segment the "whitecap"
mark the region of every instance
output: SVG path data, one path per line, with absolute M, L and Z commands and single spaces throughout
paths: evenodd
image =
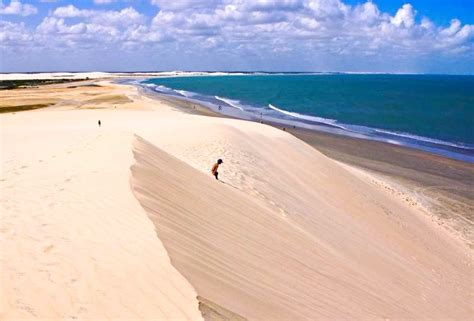
M 301 114 L 294 112 L 287 111 L 274 106 L 274 105 L 270 104 L 267 106 L 271 109 L 286 115 L 296 118 L 310 121 L 318 123 L 321 123 L 336 127 L 344 130 L 348 130 L 346 128 L 337 124 L 335 120 L 312 116 Z
M 242 111 L 244 111 L 244 110 L 241 106 L 240 101 L 236 100 L 234 100 L 226 98 L 222 98 L 218 96 L 215 96 L 216 99 L 224 102 L 229 105 Z
M 380 129 L 374 129 L 375 131 L 376 132 L 384 134 L 389 135 L 406 138 L 417 141 L 439 145 L 443 145 L 458 148 L 471 150 L 474 149 L 473 147 L 467 146 L 463 144 L 447 142 L 442 140 L 435 139 L 417 135 L 400 132 L 396 132 Z
M 185 97 L 192 97 L 198 94 L 191 92 L 183 90 L 176 90 L 174 91 Z

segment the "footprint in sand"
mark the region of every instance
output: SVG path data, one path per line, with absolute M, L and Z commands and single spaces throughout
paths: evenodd
M 48 253 L 52 251 L 54 247 L 55 246 L 51 244 L 47 246 L 43 249 L 43 251 L 44 253 Z
M 288 217 L 288 214 L 284 209 L 279 207 L 279 209 L 278 207 L 281 216 L 285 219 L 289 218 Z

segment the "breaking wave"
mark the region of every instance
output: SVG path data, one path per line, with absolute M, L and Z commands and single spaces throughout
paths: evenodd
M 321 123 L 338 128 L 345 130 L 347 130 L 348 129 L 343 126 L 336 124 L 336 121 L 332 119 L 328 119 L 319 117 L 306 115 L 288 111 L 279 108 L 269 103 L 268 107 L 273 110 L 286 115 L 296 118 L 313 122 L 320 123 Z
M 240 101 L 236 100 L 234 100 L 226 98 L 222 98 L 218 96 L 215 96 L 216 99 L 221 101 L 229 105 L 242 111 L 244 111 L 244 110 L 240 105 Z
M 464 149 L 470 150 L 474 150 L 474 147 L 467 146 L 463 144 L 457 143 L 453 143 L 440 140 L 432 138 L 425 137 L 412 134 L 397 132 L 379 129 L 375 129 L 375 132 L 383 134 L 395 136 L 423 142 L 428 143 L 447 146 Z

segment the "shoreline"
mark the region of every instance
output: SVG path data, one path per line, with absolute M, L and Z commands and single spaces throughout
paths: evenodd
M 383 184 L 386 189 L 405 197 L 407 202 L 412 204 L 417 202 L 427 210 L 431 220 L 446 228 L 470 248 L 474 249 L 474 197 L 472 193 L 474 186 L 474 164 L 406 146 L 401 146 L 373 140 L 352 137 L 302 128 L 291 128 L 272 122 L 263 123 L 287 132 L 300 139 L 328 157 L 337 161 L 362 170 L 374 175 L 388 184 Z M 187 113 L 214 117 L 229 118 L 258 123 L 258 121 L 246 120 L 217 113 L 202 104 L 153 92 L 149 92 L 138 85 L 141 93 L 150 98 L 164 101 Z
M 469 139 L 449 139 L 441 135 L 422 134 L 413 127 L 413 131 L 408 129 L 400 130 L 388 127 L 372 125 L 340 121 L 339 117 L 333 115 L 326 118 L 318 115 L 296 112 L 277 105 L 268 104 L 268 108 L 263 106 L 269 102 L 250 104 L 240 101 L 240 97 L 229 95 L 235 98 L 222 98 L 209 93 L 203 94 L 196 92 L 175 89 L 160 85 L 162 83 L 149 78 L 141 82 L 135 82 L 135 85 L 141 86 L 152 93 L 169 96 L 176 99 L 189 101 L 202 105 L 219 114 L 239 119 L 268 122 L 275 123 L 279 126 L 289 128 L 300 128 L 354 138 L 358 138 L 412 148 L 433 154 L 474 164 L 474 145 L 468 143 Z
M 384 185 L 387 179 L 377 180 L 370 172 L 332 159 L 293 134 L 271 126 L 225 117 L 204 117 L 199 106 L 149 98 L 133 86 L 97 81 L 94 86 L 84 84 L 73 87 L 62 85 L 16 90 L 0 95 L 13 106 L 50 99 L 54 106 L 28 112 L 1 114 L 3 149 L 0 204 L 4 213 L 0 233 L 5 254 L 4 319 L 15 320 L 22 318 L 51 319 L 67 316 L 83 320 L 105 317 L 110 319 L 217 320 L 329 320 L 348 318 L 352 320 L 383 319 L 464 319 L 472 312 L 469 305 L 470 283 L 465 281 L 472 268 L 471 250 L 451 233 L 428 218 L 425 208 Z M 225 159 L 217 182 L 208 171 L 216 158 Z M 344 141 L 340 142 L 360 150 L 357 143 Z M 374 150 L 369 144 L 365 152 Z M 331 141 L 329 147 L 338 145 Z
M 425 207 L 433 220 L 442 225 L 459 237 L 472 249 L 474 248 L 474 237 L 473 233 L 474 225 L 474 198 L 472 193 L 474 181 L 474 164 L 455 160 L 426 152 L 391 144 L 341 136 L 331 134 L 311 132 L 299 129 L 289 129 L 288 132 L 301 139 L 330 158 L 377 175 L 389 182 L 389 186 L 384 187 L 390 190 L 395 189 L 414 198 Z M 410 197 L 406 201 L 411 202 Z

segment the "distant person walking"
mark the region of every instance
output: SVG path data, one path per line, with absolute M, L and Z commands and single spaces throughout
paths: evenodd
M 219 174 L 217 170 L 218 170 L 219 165 L 223 163 L 222 159 L 218 159 L 216 163 L 213 166 L 211 170 L 211 172 L 215 177 L 217 181 L 218 179 L 218 174 Z
M 98 120 L 98 126 L 101 127 L 101 122 L 102 121 Z

